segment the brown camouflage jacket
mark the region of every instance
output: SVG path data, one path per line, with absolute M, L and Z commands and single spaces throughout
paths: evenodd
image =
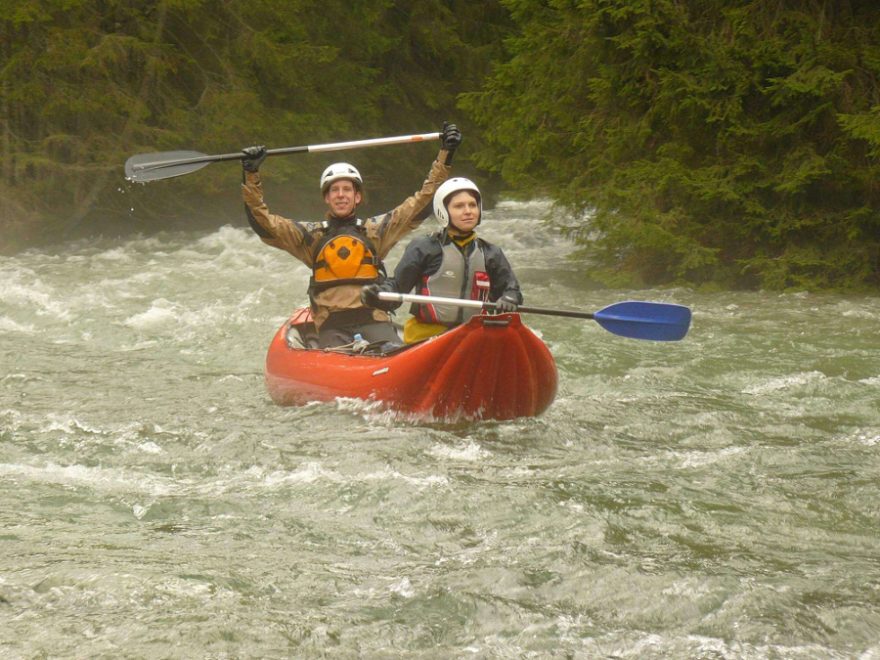
M 246 172 L 242 190 L 249 221 L 264 243 L 286 251 L 310 267 L 315 263 L 312 250 L 324 232 L 321 222 L 299 222 L 271 213 L 264 200 L 260 173 Z M 397 242 L 407 234 L 417 228 L 431 212 L 431 202 L 436 189 L 449 177 L 451 166 L 445 165 L 447 152 L 441 149 L 420 189 L 391 211 L 368 219 L 364 223 L 366 234 L 375 246 L 380 258 L 384 259 Z M 317 293 L 314 297 L 314 322 L 318 329 L 332 312 L 363 308 L 360 298 L 361 286 L 356 284 L 346 284 L 333 287 Z M 372 310 L 373 318 L 378 321 L 389 321 L 389 315 L 381 310 Z

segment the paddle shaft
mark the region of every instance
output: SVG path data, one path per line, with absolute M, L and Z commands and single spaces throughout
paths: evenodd
M 610 305 L 594 313 L 565 310 L 540 308 L 521 306 L 517 308 L 518 312 L 594 320 L 605 329 L 617 335 L 631 338 L 661 341 L 676 341 L 683 338 L 687 333 L 691 322 L 691 311 L 686 307 L 674 304 L 638 301 L 625 301 Z M 497 303 L 462 299 L 387 292 L 379 292 L 379 300 L 477 308 L 498 309 Z
M 281 155 L 297 153 L 315 153 L 407 143 L 435 140 L 440 139 L 441 133 L 431 133 L 366 139 L 342 142 L 279 148 L 267 150 L 266 155 Z M 131 172 L 135 175 L 152 170 L 205 163 L 235 160 L 240 160 L 245 156 L 240 152 L 215 155 L 196 154 L 186 158 L 172 157 L 176 152 L 149 154 L 131 157 L 138 162 L 132 162 L 130 166 Z M 140 162 L 140 158 L 152 157 L 151 160 Z
M 379 292 L 379 299 L 387 301 L 447 305 L 471 308 L 487 308 L 493 309 L 498 306 L 493 302 L 434 296 L 426 296 L 414 294 L 400 294 L 392 292 Z M 594 313 L 564 310 L 519 306 L 517 312 L 587 319 L 595 319 Z

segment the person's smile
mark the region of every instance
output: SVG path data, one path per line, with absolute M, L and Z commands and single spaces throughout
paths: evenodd
M 325 196 L 325 201 L 328 205 L 332 214 L 338 217 L 346 217 L 352 214 L 360 201 L 360 194 L 356 189 L 353 182 L 342 180 L 335 183 L 329 187 Z

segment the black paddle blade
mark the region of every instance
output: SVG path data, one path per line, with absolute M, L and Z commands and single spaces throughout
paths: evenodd
M 195 151 L 173 151 L 168 152 L 141 154 L 130 157 L 125 164 L 125 178 L 129 181 L 143 183 L 185 175 L 203 168 L 215 159 Z

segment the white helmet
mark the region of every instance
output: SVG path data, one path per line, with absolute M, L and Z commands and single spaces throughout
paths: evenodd
M 434 214 L 442 224 L 449 225 L 449 216 L 446 206 L 446 202 L 449 197 L 455 193 L 462 191 L 470 191 L 475 193 L 479 205 L 480 217 L 480 221 L 482 218 L 482 207 L 481 194 L 478 188 L 474 182 L 466 178 L 460 177 L 454 177 L 444 182 L 436 191 L 433 200 L 433 206 Z
M 354 182 L 357 190 L 361 190 L 363 183 L 362 177 L 358 171 L 353 165 L 343 162 L 339 162 L 330 165 L 326 168 L 321 176 L 320 183 L 322 193 L 326 192 L 327 188 L 336 180 L 345 179 L 350 180 Z

